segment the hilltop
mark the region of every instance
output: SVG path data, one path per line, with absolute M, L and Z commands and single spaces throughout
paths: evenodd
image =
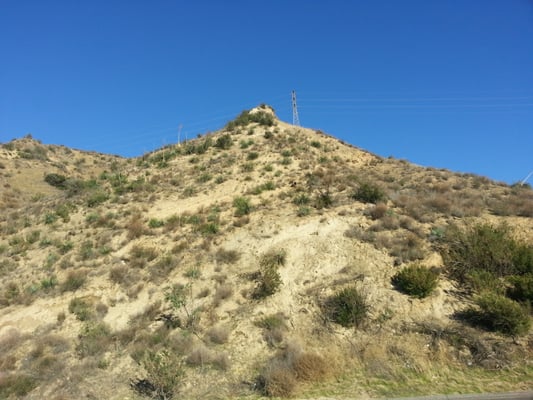
M 530 313 L 533 289 L 533 191 L 528 187 L 495 182 L 485 177 L 413 165 L 404 159 L 384 158 L 341 141 L 320 131 L 295 126 L 279 121 L 269 105 L 245 111 L 219 131 L 182 143 L 170 145 L 137 158 L 125 158 L 44 144 L 28 136 L 0 146 L 0 274 L 0 398 L 54 399 L 87 398 L 103 399 L 180 398 L 216 399 L 278 396 L 354 398 L 439 393 L 520 390 L 533 388 L 533 338 Z

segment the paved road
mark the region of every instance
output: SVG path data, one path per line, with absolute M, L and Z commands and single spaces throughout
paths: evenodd
M 475 394 L 453 395 L 438 395 L 415 397 L 391 398 L 371 399 L 355 398 L 352 400 L 533 400 L 533 391 L 523 391 L 521 392 L 498 393 L 490 394 Z M 322 397 L 314 400 L 336 400 L 338 399 L 327 397 Z M 344 400 L 349 400 L 346 398 L 341 398 Z
M 488 394 L 477 394 L 455 395 L 438 395 L 419 397 L 415 397 L 397 398 L 394 400 L 533 400 L 533 391 L 527 391 L 523 392 L 500 393 Z

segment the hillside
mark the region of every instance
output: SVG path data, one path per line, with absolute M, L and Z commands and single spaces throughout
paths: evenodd
M 277 119 L 272 109 L 262 105 L 230 121 L 224 129 L 132 159 L 43 144 L 27 136 L 0 146 L 0 276 L 0 398 L 51 399 L 110 399 L 179 398 L 217 399 L 271 396 L 357 398 L 439 393 L 458 393 L 530 390 L 533 386 L 533 337 L 530 314 L 533 289 L 533 192 L 529 187 L 511 186 L 479 176 L 417 166 L 403 160 L 379 157 L 315 130 L 292 126 Z M 421 278 L 428 291 L 411 291 L 398 274 L 407 268 L 419 269 L 409 283 Z

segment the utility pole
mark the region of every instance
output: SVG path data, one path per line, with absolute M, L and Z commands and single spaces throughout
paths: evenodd
M 178 146 L 181 146 L 180 135 L 181 137 L 181 131 L 183 126 L 184 125 L 180 124 L 178 130 Z
M 292 94 L 292 101 L 293 119 L 293 125 L 300 126 L 300 124 L 298 114 L 296 98 L 296 93 L 293 89 Z

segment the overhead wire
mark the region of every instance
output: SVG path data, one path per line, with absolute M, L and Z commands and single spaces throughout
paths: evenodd
M 190 139 L 200 134 L 215 130 L 220 129 L 232 118 L 236 117 L 246 107 L 241 104 L 241 108 L 233 107 L 233 112 L 221 113 L 230 109 L 226 108 L 215 113 L 211 113 L 204 116 L 200 115 L 195 115 L 194 120 L 176 118 L 176 125 L 154 130 L 143 130 L 139 133 L 133 133 L 126 131 L 103 133 L 96 137 L 92 140 L 83 142 L 83 146 L 87 148 L 98 149 L 105 149 L 117 153 L 129 153 L 133 150 L 137 150 L 138 153 L 151 151 L 165 145 L 173 143 L 177 143 L 179 126 L 184 127 L 181 131 L 181 140 Z M 289 99 L 288 95 L 280 95 L 264 103 L 271 105 L 276 104 L 284 97 Z

